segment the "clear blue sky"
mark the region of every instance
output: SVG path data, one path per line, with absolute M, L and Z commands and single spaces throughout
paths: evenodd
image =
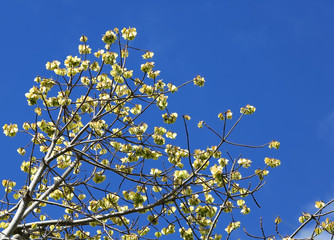
M 329 0 L 318 1 L 310 0 L 274 0 L 184 1 L 109 1 L 67 0 L 51 1 L 33 0 L 29 1 L 13 0 L 2 2 L 0 7 L 1 45 L 0 71 L 1 75 L 1 89 L 0 102 L 2 111 L 0 125 L 7 123 L 33 120 L 32 108 L 28 108 L 24 95 L 33 84 L 34 77 L 45 72 L 45 62 L 56 59 L 62 61 L 68 54 L 76 54 L 79 37 L 83 34 L 87 35 L 93 48 L 101 47 L 100 40 L 104 32 L 115 27 L 137 27 L 138 37 L 133 44 L 138 47 L 151 50 L 156 54 L 154 59 L 165 80 L 177 84 L 191 79 L 198 74 L 204 76 L 207 81 L 204 89 L 188 87 L 177 94 L 170 102 L 170 110 L 192 115 L 194 125 L 199 120 L 203 120 L 218 128 L 217 114 L 229 108 L 235 113 L 245 104 L 253 104 L 257 109 L 256 114 L 243 120 L 233 139 L 256 145 L 275 139 L 281 141 L 281 149 L 275 152 L 267 150 L 252 152 L 239 148 L 240 153 L 251 154 L 253 162 L 263 161 L 264 154 L 281 159 L 282 167 L 272 170 L 268 183 L 257 197 L 262 208 L 259 214 L 265 216 L 264 221 L 272 221 L 277 215 L 281 215 L 286 233 L 298 226 L 297 219 L 301 212 L 311 210 L 315 200 L 328 200 L 333 197 L 334 187 L 333 170 L 334 138 L 334 103 L 333 99 L 334 81 L 334 2 Z M 20 158 L 15 150 L 21 146 L 14 140 L 0 135 L 2 167 L 0 174 L 2 178 L 12 178 L 19 173 Z M 211 146 L 215 140 L 210 134 L 194 135 L 193 146 Z M 255 220 L 259 216 L 253 213 Z

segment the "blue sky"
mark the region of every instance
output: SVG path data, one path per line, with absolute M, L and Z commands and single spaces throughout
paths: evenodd
M 279 214 L 283 220 L 282 226 L 288 233 L 298 226 L 297 219 L 301 211 L 308 211 L 316 200 L 330 200 L 334 189 L 333 169 L 334 139 L 334 103 L 333 99 L 334 79 L 334 13 L 334 1 L 295 0 L 213 1 L 107 1 L 69 0 L 49 1 L 33 0 L 29 1 L 13 0 L 1 2 L 0 14 L 1 34 L 0 43 L 2 48 L 0 62 L 2 91 L 0 97 L 2 113 L 0 124 L 25 121 L 33 119 L 32 109 L 27 106 L 24 95 L 33 84 L 34 77 L 45 72 L 45 62 L 57 59 L 61 61 L 68 55 L 77 53 L 78 38 L 83 34 L 87 35 L 94 50 L 101 46 L 100 39 L 104 32 L 115 27 L 136 27 L 139 32 L 133 46 L 155 51 L 155 62 L 165 80 L 178 84 L 191 79 L 200 73 L 207 81 L 204 89 L 189 87 L 176 94 L 170 102 L 170 110 L 191 115 L 194 125 L 201 119 L 218 128 L 220 123 L 217 119 L 217 113 L 230 109 L 236 114 L 243 105 L 250 104 L 257 108 L 256 114 L 242 121 L 232 138 L 243 143 L 258 145 L 274 139 L 281 141 L 280 151 L 238 149 L 240 153 L 251 155 L 253 162 L 262 161 L 265 155 L 281 159 L 282 167 L 271 171 L 268 183 L 257 197 L 262 208 L 253 217 L 263 215 L 265 221 L 271 221 Z M 20 159 L 16 151 L 25 138 L 10 139 L 0 136 L 3 167 L 1 173 L 2 178 L 12 178 L 19 173 Z M 195 146 L 211 146 L 215 140 L 210 134 L 195 132 L 192 142 Z

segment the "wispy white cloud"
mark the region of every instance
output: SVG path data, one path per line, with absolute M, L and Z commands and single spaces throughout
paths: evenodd
M 300 231 L 297 236 L 295 236 L 296 238 L 301 239 L 311 239 L 312 234 L 314 229 L 314 226 L 310 226 L 312 225 L 308 226 L 307 226 Z M 313 238 L 313 239 L 320 240 L 328 240 L 330 239 L 330 235 L 326 232 L 324 232 L 319 235 Z
M 312 239 L 309 237 L 311 237 L 315 228 L 315 223 L 316 222 L 312 221 L 302 229 L 301 230 L 295 237 L 299 239 Z M 305 210 L 305 212 L 312 214 L 314 214 L 318 209 L 315 208 L 315 202 L 313 202 L 308 204 Z M 314 237 L 313 239 L 320 240 L 326 240 L 331 239 L 331 235 L 326 232 L 322 232 L 319 236 Z M 327 212 L 332 211 L 334 210 L 334 203 L 333 203 L 329 205 L 323 210 L 323 213 Z M 326 216 L 325 216 L 320 219 L 320 222 L 324 221 L 326 218 L 332 216 L 330 215 Z

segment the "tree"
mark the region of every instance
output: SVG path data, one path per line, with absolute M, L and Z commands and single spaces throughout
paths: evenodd
M 13 179 L 2 180 L 5 191 L 2 206 L 0 226 L 3 230 L 0 239 L 154 239 L 174 233 L 184 239 L 228 239 L 233 231 L 241 226 L 237 216 L 251 212 L 245 201 L 257 202 L 253 194 L 260 190 L 268 173 L 268 169 L 281 165 L 278 159 L 266 157 L 263 164 L 252 170 L 252 160 L 221 153 L 222 146 L 229 145 L 252 148 L 279 148 L 280 142 L 273 140 L 261 146 L 253 146 L 232 142 L 228 139 L 243 117 L 255 113 L 255 107 L 248 105 L 241 108 L 239 117 L 233 122 L 231 110 L 227 110 L 217 116 L 222 122 L 222 129 L 215 130 L 202 120 L 197 124 L 198 128 L 206 128 L 219 138 L 217 145 L 191 151 L 187 122 L 191 117 L 187 115 L 180 116 L 168 110 L 168 97 L 190 83 L 202 87 L 206 81 L 200 76 L 178 86 L 158 80 L 160 71 L 155 70 L 155 62 L 145 62 L 140 65 L 140 71 L 127 69 L 128 57 L 133 52 L 142 52 L 142 58 L 146 61 L 154 56 L 153 52 L 135 48 L 128 44 L 138 35 L 135 28 L 116 29 L 105 32 L 102 39 L 105 45 L 104 49 L 96 51 L 93 57 L 85 35 L 80 38 L 79 57 L 67 56 L 63 68 L 58 60 L 46 63 L 46 69 L 52 71 L 54 76 L 37 76 L 34 81 L 38 85 L 32 87 L 26 95 L 28 104 L 35 107 L 36 119 L 31 122 L 25 122 L 20 130 L 17 124 L 4 124 L 3 129 L 5 136 L 14 137 L 18 132 L 28 135 L 28 145 L 17 150 L 20 155 L 28 155 L 28 160 L 22 162 L 21 169 L 27 176 L 25 186 L 17 187 Z M 172 143 L 178 134 L 169 129 L 174 122 L 183 121 L 186 140 L 184 149 Z M 300 220 L 305 224 L 314 219 L 320 225 L 321 210 L 325 205 L 318 201 L 319 212 L 314 215 L 304 214 Z M 332 223 L 328 220 L 326 224 L 317 229 L 333 233 Z M 161 120 L 161 124 L 153 127 L 148 124 L 153 116 L 158 116 L 157 121 Z M 225 231 L 215 229 L 219 220 L 226 226 Z M 262 235 L 261 239 L 274 238 L 274 235 Z M 227 213 L 229 217 L 220 218 Z

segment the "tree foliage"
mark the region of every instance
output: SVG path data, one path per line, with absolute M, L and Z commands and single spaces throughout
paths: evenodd
M 33 80 L 37 83 L 26 94 L 28 105 L 33 106 L 36 117 L 33 121 L 26 121 L 20 129 L 16 124 L 4 124 L 3 133 L 12 138 L 18 133 L 27 135 L 28 141 L 26 146 L 18 148 L 18 153 L 23 156 L 21 171 L 26 174 L 25 186 L 17 186 L 14 179 L 3 180 L 5 195 L 2 201 L 1 222 L 2 233 L 1 239 L 134 239 L 155 239 L 174 234 L 184 240 L 229 238 L 233 231 L 241 226 L 239 215 L 250 213 L 249 202 L 255 202 L 254 193 L 260 190 L 270 169 L 279 166 L 281 162 L 277 159 L 268 157 L 254 167 L 251 160 L 243 157 L 233 157 L 227 152 L 222 153 L 222 147 L 231 145 L 254 148 L 270 147 L 278 150 L 280 143 L 273 140 L 261 146 L 252 146 L 231 142 L 229 138 L 242 118 L 255 112 L 256 108 L 248 104 L 240 109 L 240 115 L 235 118 L 230 109 L 218 114 L 218 121 L 222 121 L 221 129 L 215 130 L 203 121 L 197 123 L 198 128 L 206 128 L 219 139 L 216 145 L 199 149 L 191 150 L 187 124 L 192 124 L 188 115 L 181 116 L 168 110 L 168 98 L 189 83 L 203 87 L 206 81 L 200 76 L 177 86 L 159 79 L 160 72 L 150 60 L 155 55 L 151 52 L 133 47 L 129 44 L 138 35 L 135 28 L 125 28 L 121 31 L 116 28 L 103 34 L 104 48 L 93 53 L 86 36 L 80 37 L 79 56 L 67 56 L 63 67 L 58 60 L 46 63 L 46 69 L 54 73 L 50 76 L 38 76 Z M 175 144 L 176 133 L 170 126 L 177 121 L 183 122 L 186 142 L 184 148 Z M 139 52 L 142 57 L 142 65 L 128 69 L 128 57 Z M 333 233 L 332 224 L 329 220 L 320 229 Z M 304 214 L 300 222 L 310 221 L 315 216 Z M 152 118 L 162 124 L 151 127 Z M 275 235 L 264 236 L 260 239 L 274 239 Z M 318 206 L 321 210 L 325 205 L 319 202 Z M 219 225 L 224 229 L 214 229 Z

